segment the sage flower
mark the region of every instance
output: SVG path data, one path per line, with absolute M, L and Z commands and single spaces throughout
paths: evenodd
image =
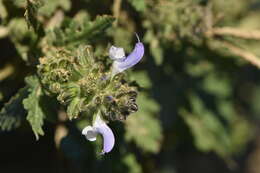
M 101 134 L 103 138 L 103 149 L 101 153 L 102 154 L 104 154 L 110 152 L 113 148 L 115 142 L 115 138 L 113 133 L 111 129 L 109 127 L 101 118 L 99 114 L 98 114 L 93 125 L 94 126 L 87 126 L 82 130 L 82 134 L 85 135 L 86 139 L 90 141 L 95 141 L 96 139 L 97 134 Z
M 125 58 L 125 53 L 123 48 L 119 47 L 111 46 L 110 50 L 109 51 L 109 57 L 113 60 L 114 60 L 112 67 L 112 76 L 116 75 L 118 73 L 122 72 L 127 69 L 130 68 L 138 63 L 142 58 L 144 54 L 144 46 L 142 42 L 140 40 L 137 34 L 136 35 L 138 41 L 135 46 L 134 50 L 126 57 Z

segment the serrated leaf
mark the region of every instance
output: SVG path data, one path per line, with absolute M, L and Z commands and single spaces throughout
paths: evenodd
M 202 119 L 197 115 L 191 114 L 183 110 L 180 113 L 183 118 L 190 128 L 195 140 L 195 144 L 198 149 L 205 152 L 214 151 L 223 156 L 227 153 L 227 149 L 230 148 L 227 141 L 226 142 L 222 141 L 223 137 L 227 137 L 227 134 L 224 133 L 222 137 L 221 136 L 222 133 L 216 129 L 212 129 L 211 125 L 207 125 L 208 120 L 206 119 L 209 118 L 214 118 L 213 116 L 209 116 Z M 216 119 L 212 119 L 211 123 L 219 123 Z
M 102 15 L 104 16 L 99 16 L 93 21 L 92 22 L 88 21 L 84 22 L 83 24 L 79 23 L 75 20 L 67 19 L 63 21 L 61 28 L 65 28 L 67 29 L 63 30 L 57 27 L 52 34 L 52 40 L 53 44 L 57 45 L 76 44 L 83 43 L 87 43 L 97 38 L 100 34 L 104 34 L 105 30 L 112 26 L 113 21 L 115 20 L 114 17 L 106 15 Z
M 193 112 L 191 113 L 185 110 L 180 110 L 180 114 L 189 127 L 194 138 L 194 140 L 196 147 L 202 151 L 206 152 L 213 151 L 220 155 L 220 156 L 225 157 L 231 154 L 231 147 L 232 149 L 231 142 L 230 137 L 231 137 L 224 125 L 217 116 L 205 107 L 200 99 L 200 98 L 195 95 L 191 95 L 190 100 L 191 100 L 192 108 Z
M 28 28 L 32 27 L 36 33 L 37 32 L 38 34 L 42 34 L 43 30 L 41 27 L 41 24 L 40 24 L 38 19 L 37 18 L 39 8 L 43 5 L 43 1 L 41 0 L 27 0 L 26 10 L 24 16 L 25 16 L 28 27 Z
M 162 138 L 162 131 L 159 120 L 155 117 L 155 114 L 159 111 L 158 106 L 155 101 L 148 97 L 144 95 L 140 94 L 138 98 L 137 102 L 140 108 L 140 110 L 136 113 L 128 117 L 127 121 L 126 122 L 126 136 L 125 136 L 128 141 L 133 140 L 136 144 L 139 147 L 143 150 L 147 152 L 157 153 L 159 151 L 160 147 L 160 142 Z
M 25 110 L 24 110 L 22 102 L 24 98 L 26 98 L 28 95 L 28 87 L 25 87 L 21 89 L 7 102 L 1 110 L 0 113 L 0 126 L 1 130 L 7 131 L 11 130 L 20 126 L 22 121 L 25 119 Z
M 37 140 L 39 139 L 39 135 L 44 135 L 44 132 L 42 128 L 44 121 L 45 116 L 44 115 L 43 111 L 40 105 L 40 98 L 42 94 L 42 89 L 38 79 L 36 76 L 30 76 L 25 79 L 25 80 L 27 84 L 28 84 L 30 88 L 29 89 L 30 94 L 29 95 L 26 99 L 23 100 L 24 107 L 28 112 L 28 114 L 26 118 L 29 122 L 35 135 Z

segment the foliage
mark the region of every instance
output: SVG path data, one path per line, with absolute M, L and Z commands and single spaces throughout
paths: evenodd
M 36 76 L 30 76 L 25 79 L 25 80 L 29 87 L 29 91 L 30 93 L 28 97 L 23 100 L 23 104 L 25 109 L 27 110 L 28 114 L 26 119 L 29 121 L 32 127 L 32 129 L 35 135 L 37 140 L 39 139 L 39 135 L 44 135 L 44 132 L 42 128 L 44 119 L 44 114 L 42 109 L 43 109 L 40 104 L 40 100 L 43 93 L 40 83 Z
M 52 44 L 56 45 L 61 46 L 69 44 L 77 44 L 86 42 L 87 43 L 92 40 L 96 39 L 97 36 L 101 34 L 109 27 L 110 27 L 114 19 L 113 17 L 104 15 L 105 16 L 98 16 L 94 22 L 88 21 L 80 21 L 83 23 L 79 23 L 76 21 L 70 20 L 66 20 L 61 24 L 61 28 L 56 28 L 54 31 L 52 41 L 51 39 Z M 61 29 L 64 28 L 64 30 Z
M 227 162 L 245 154 L 249 143 L 256 139 L 259 116 L 259 80 L 260 57 L 259 45 L 260 35 L 259 14 L 259 0 L 149 0 L 81 1 L 63 0 L 0 0 L 0 42 L 3 46 L 0 65 L 0 128 L 4 131 L 9 131 L 23 126 L 27 119 L 37 139 L 45 134 L 52 126 L 55 130 L 55 144 L 70 163 L 80 164 L 79 168 L 83 171 L 86 167 L 96 173 L 105 170 L 109 172 L 162 172 L 168 169 L 167 163 L 192 149 L 208 157 L 210 152 Z M 90 125 L 95 114 L 100 111 L 115 133 L 117 144 L 111 153 L 101 158 L 94 153 L 101 144 L 100 139 L 94 144 L 84 140 L 80 133 L 85 126 Z M 123 47 L 128 54 L 136 42 L 135 31 L 145 45 L 145 56 L 141 62 L 132 69 L 112 77 L 111 72 L 112 61 L 108 56 L 108 50 L 111 45 Z M 65 131 L 62 139 L 56 141 L 57 132 L 60 127 Z M 3 67 L 11 65 L 15 70 L 7 73 Z M 89 162 L 79 161 L 85 159 Z
M 127 129 L 126 138 L 128 140 L 133 140 L 135 141 L 137 146 L 138 146 L 143 149 L 142 150 L 155 153 L 159 151 L 160 147 L 160 143 L 162 139 L 161 133 L 162 133 L 161 127 L 157 119 L 153 116 L 157 113 L 159 108 L 157 104 L 151 99 L 145 97 L 147 96 L 141 95 L 140 95 L 138 99 L 138 105 L 143 108 L 137 113 L 129 118 L 126 123 L 126 131 Z M 143 104 L 145 100 L 146 104 Z M 134 131 L 130 129 L 135 129 L 135 131 Z M 137 131 L 138 133 L 135 132 Z
M 22 104 L 22 100 L 27 97 L 28 93 L 28 91 L 27 87 L 23 87 L 25 88 L 21 88 L 4 106 L 1 110 L 0 115 L 0 124 L 1 130 L 8 130 L 8 131 L 14 128 L 16 128 L 20 126 L 25 115 L 25 112 Z

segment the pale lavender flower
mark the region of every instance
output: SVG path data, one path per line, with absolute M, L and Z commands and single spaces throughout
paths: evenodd
M 86 139 L 90 141 L 95 141 L 96 139 L 97 134 L 101 134 L 103 138 L 103 149 L 101 153 L 102 154 L 104 154 L 110 152 L 113 148 L 115 142 L 115 138 L 113 133 L 111 129 L 107 125 L 101 118 L 100 115 L 97 115 L 97 116 L 93 125 L 94 126 L 89 126 L 85 127 L 82 131 L 82 134 L 85 135 Z
M 126 57 L 125 56 L 124 49 L 119 47 L 120 48 L 114 47 L 116 46 L 111 46 L 109 53 L 110 58 L 114 60 L 112 67 L 112 76 L 116 75 L 116 74 L 121 72 L 137 64 L 142 58 L 144 54 L 144 46 L 142 42 L 140 42 L 140 40 L 137 34 L 136 34 L 138 41 L 135 46 L 134 50 Z

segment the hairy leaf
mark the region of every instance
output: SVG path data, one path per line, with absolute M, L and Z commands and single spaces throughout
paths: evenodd
M 28 27 L 30 28 L 31 27 L 33 28 L 35 32 L 38 32 L 40 28 L 40 24 L 38 18 L 37 20 L 38 10 L 43 4 L 43 1 L 39 0 L 27 0 L 27 4 L 25 13 L 24 15 L 26 19 Z
M 62 24 L 61 28 L 56 28 L 52 36 L 53 38 L 51 39 L 54 45 L 61 45 L 72 44 L 87 43 L 96 39 L 99 35 L 104 33 L 106 29 L 108 29 L 112 24 L 115 19 L 111 16 L 105 15 L 101 16 L 99 16 L 93 21 L 86 21 L 82 23 L 78 23 L 77 21 L 69 19 L 66 19 Z
M 21 89 L 7 102 L 1 110 L 0 113 L 0 126 L 1 130 L 5 130 L 7 131 L 11 130 L 20 126 L 22 121 L 25 119 L 25 110 L 24 110 L 22 102 L 24 98 L 26 98 L 28 95 L 28 87 L 25 87 Z
M 42 89 L 38 79 L 36 76 L 30 76 L 25 79 L 25 80 L 27 84 L 28 84 L 30 88 L 29 89 L 30 94 L 29 95 L 26 99 L 23 100 L 24 107 L 28 112 L 27 119 L 31 125 L 32 127 L 32 129 L 35 135 L 37 140 L 39 139 L 39 135 L 44 135 L 44 132 L 42 128 L 44 122 L 43 121 L 45 117 L 43 111 L 43 110 L 40 105 L 40 98 L 42 95 Z

